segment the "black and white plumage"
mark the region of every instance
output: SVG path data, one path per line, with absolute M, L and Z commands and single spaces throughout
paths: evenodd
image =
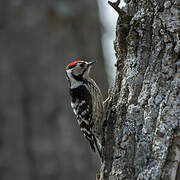
M 70 63 L 66 68 L 66 73 L 70 86 L 70 94 L 72 98 L 71 104 L 73 111 L 77 117 L 77 121 L 79 125 L 81 130 L 86 138 L 88 140 L 92 150 L 95 152 L 97 148 L 97 150 L 100 156 L 101 156 L 101 139 L 100 137 L 102 124 L 103 114 L 103 98 L 101 93 L 100 90 L 96 84 L 89 76 L 89 74 L 91 66 L 94 62 L 90 62 L 80 61 L 81 60 Z

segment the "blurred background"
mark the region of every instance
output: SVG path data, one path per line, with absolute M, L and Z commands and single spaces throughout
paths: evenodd
M 112 34 L 115 34 L 115 27 L 116 19 L 115 13 L 107 3 L 107 1 L 101 0 L 40 0 L 0 0 L 0 180 L 93 180 L 97 171 L 99 160 L 97 155 L 91 152 L 88 144 L 82 135 L 77 124 L 75 117 L 71 109 L 69 91 L 64 69 L 68 63 L 77 59 L 96 60 L 97 62 L 91 73 L 103 92 L 104 98 L 107 96 L 108 82 L 112 83 L 114 58 L 113 45 L 113 38 Z

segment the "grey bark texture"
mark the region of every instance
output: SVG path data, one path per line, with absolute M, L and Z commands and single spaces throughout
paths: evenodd
M 115 4 L 111 4 L 119 14 L 116 29 L 116 38 L 114 42 L 114 46 L 117 60 L 116 67 L 117 67 L 115 84 L 111 92 L 111 99 L 108 104 L 104 125 L 104 140 L 103 157 L 100 171 L 96 178 L 102 180 L 132 180 L 136 179 L 141 180 L 180 180 L 180 0 L 174 0 L 170 1 L 164 0 L 155 0 L 151 1 L 147 0 L 131 0 L 127 2 L 126 6 L 123 10 L 118 8 L 118 2 Z
M 103 57 L 101 43 L 101 28 L 98 17 L 98 8 L 95 0 L 91 1 L 87 0 L 29 0 L 1 0 L 0 3 L 0 180 L 7 180 L 80 180 L 90 180 L 95 179 L 96 167 L 97 162 L 92 154 L 88 144 L 80 131 L 70 105 L 70 98 L 69 94 L 68 83 L 65 77 L 65 69 L 66 65 L 77 58 L 84 58 L 88 60 L 97 60 L 96 68 L 93 68 L 98 83 L 104 91 L 107 91 L 106 75 L 103 66 Z M 96 70 L 101 68 L 101 73 Z

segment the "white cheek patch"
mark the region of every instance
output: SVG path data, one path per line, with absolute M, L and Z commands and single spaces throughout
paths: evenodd
M 77 112 L 74 108 L 73 111 L 76 116 L 77 114 Z
M 68 69 L 70 70 L 66 70 L 67 74 L 67 75 L 69 78 L 72 77 L 72 69 Z
M 75 103 L 72 103 L 71 101 L 71 106 L 75 115 L 77 115 L 77 112 L 75 108 L 76 107 Z
M 71 107 L 74 109 L 76 105 L 75 104 L 71 102 Z

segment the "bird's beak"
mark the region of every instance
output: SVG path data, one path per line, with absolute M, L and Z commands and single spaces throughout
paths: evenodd
M 88 67 L 95 63 L 97 61 L 92 61 L 88 63 Z

